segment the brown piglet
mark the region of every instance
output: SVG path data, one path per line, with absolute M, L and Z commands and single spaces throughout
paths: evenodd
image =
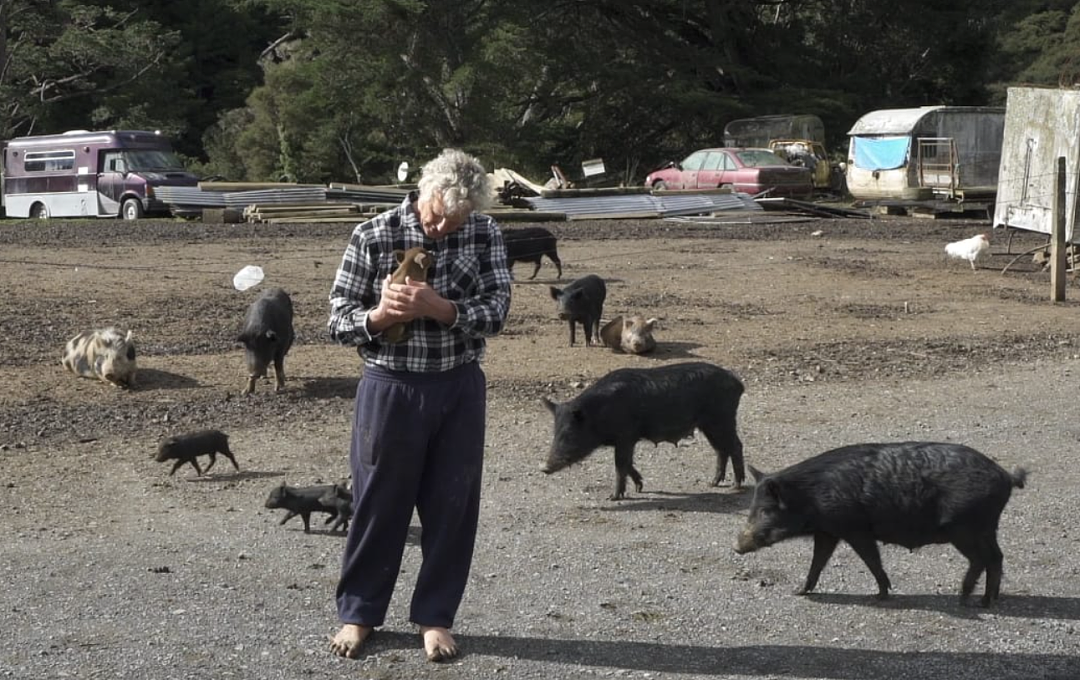
M 421 247 L 413 247 L 406 250 L 395 250 L 394 255 L 399 264 L 391 276 L 391 283 L 404 284 L 407 278 L 413 281 L 421 282 L 426 281 L 427 272 L 434 263 L 434 258 L 433 254 Z M 391 326 L 384 331 L 381 338 L 386 342 L 393 343 L 401 342 L 408 337 L 406 323 L 399 323 Z

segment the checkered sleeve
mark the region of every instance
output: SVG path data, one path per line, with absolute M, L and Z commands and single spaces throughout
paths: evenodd
M 328 329 L 330 336 L 339 343 L 346 345 L 363 345 L 371 342 L 373 337 L 367 328 L 367 318 L 369 311 L 377 305 L 380 282 L 377 280 L 378 260 L 368 236 L 373 232 L 373 226 L 382 216 L 356 227 L 351 236 L 335 278 L 330 295 L 330 314 Z
M 502 235 L 493 219 L 485 215 L 477 215 L 478 220 L 489 235 L 486 248 L 478 253 L 479 267 L 477 274 L 477 293 L 469 298 L 454 302 L 457 312 L 457 318 L 451 328 L 471 337 L 492 337 L 503 329 L 510 308 L 512 276 L 507 265 L 506 250 Z

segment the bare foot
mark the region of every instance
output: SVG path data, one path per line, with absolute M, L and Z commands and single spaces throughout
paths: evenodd
M 359 658 L 361 649 L 364 643 L 373 632 L 373 627 L 354 624 L 344 624 L 336 636 L 330 637 L 330 649 L 336 655 L 352 659 Z
M 424 647 L 428 661 L 439 662 L 451 659 L 458 655 L 458 649 L 455 641 L 447 628 L 420 626 L 424 641 Z

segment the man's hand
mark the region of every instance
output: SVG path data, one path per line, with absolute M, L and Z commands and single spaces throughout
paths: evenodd
M 380 301 L 377 307 L 370 312 L 368 319 L 369 328 L 374 332 L 380 332 L 397 323 L 405 323 L 418 318 L 432 318 L 446 325 L 450 325 L 455 321 L 457 312 L 455 306 L 440 295 L 425 282 L 415 282 L 408 278 L 404 284 L 393 283 L 388 275 L 383 281 Z

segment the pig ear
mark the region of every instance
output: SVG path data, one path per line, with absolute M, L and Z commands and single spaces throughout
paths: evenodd
M 430 265 L 430 255 L 425 251 L 423 251 L 415 257 L 415 261 L 417 265 L 426 270 Z
M 562 290 L 551 285 L 550 290 L 550 294 L 553 300 L 558 301 L 562 295 Z
M 272 330 L 267 330 L 265 333 L 265 337 L 272 342 L 276 342 L 277 338 L 276 332 Z
M 129 330 L 126 335 L 125 342 L 130 343 L 132 342 L 133 338 L 133 331 Z
M 659 319 L 655 318 L 651 318 L 646 321 L 645 326 L 645 331 L 649 331 L 653 330 L 654 326 L 659 323 Z
M 400 249 L 394 249 L 393 253 L 396 263 L 400 264 L 404 261 L 405 251 Z
M 549 411 L 553 416 L 556 413 L 557 405 L 546 397 L 542 397 L 541 400 L 544 405 Z
M 759 484 L 759 489 L 776 502 L 779 509 L 782 510 L 786 509 L 786 504 L 783 497 L 781 484 L 777 480 L 768 478 Z

